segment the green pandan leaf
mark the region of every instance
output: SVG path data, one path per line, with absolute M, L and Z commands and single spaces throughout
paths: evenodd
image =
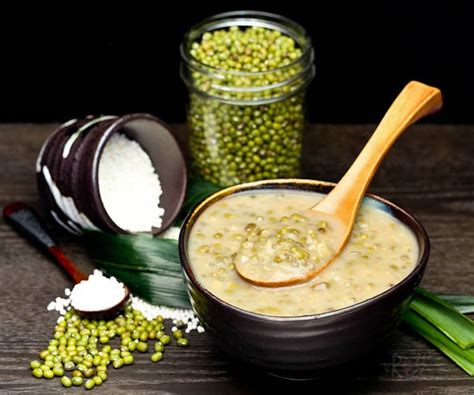
M 175 271 L 179 268 L 179 258 L 177 242 L 173 240 L 154 238 L 148 234 L 126 235 L 116 235 L 108 233 L 91 231 L 86 233 L 85 238 L 86 248 L 94 248 L 93 255 L 94 259 L 102 259 L 124 265 L 131 265 L 138 268 L 153 269 L 160 268 Z
M 474 348 L 466 350 L 463 349 L 447 337 L 433 325 L 413 310 L 409 309 L 405 314 L 403 320 L 409 327 L 422 336 L 446 355 L 471 376 L 474 376 Z
M 454 306 L 438 297 L 434 294 L 419 287 L 416 296 L 409 307 L 422 316 L 462 348 L 466 349 L 474 346 L 474 322 L 466 316 L 460 313 Z
M 474 314 L 474 296 L 462 295 L 449 295 L 439 294 L 438 297 L 443 300 L 451 304 L 460 312 L 466 314 Z

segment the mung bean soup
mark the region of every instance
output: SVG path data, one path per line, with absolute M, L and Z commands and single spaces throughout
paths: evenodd
M 270 260 L 274 263 L 297 267 L 301 265 L 317 265 L 328 247 L 327 235 L 332 233 L 327 223 L 312 223 L 310 218 L 305 217 L 304 211 L 323 198 L 324 194 L 287 190 L 240 193 L 226 197 L 214 203 L 199 216 L 191 231 L 188 243 L 188 255 L 192 270 L 203 287 L 222 300 L 241 309 L 260 314 L 278 316 L 299 316 L 322 313 L 339 309 L 364 301 L 387 290 L 404 279 L 415 267 L 419 252 L 415 235 L 400 221 L 369 203 L 364 203 L 360 208 L 350 240 L 343 251 L 329 266 L 310 281 L 297 285 L 271 288 L 252 284 L 241 278 L 235 268 L 235 259 L 261 259 L 264 255 L 260 249 L 252 251 L 250 243 L 280 222 L 285 234 L 271 239 L 268 243 L 274 243 Z M 284 223 L 292 224 L 287 228 Z M 267 256 L 262 262 L 269 261 Z

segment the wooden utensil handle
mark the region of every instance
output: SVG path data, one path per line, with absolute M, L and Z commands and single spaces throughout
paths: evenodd
M 87 276 L 79 270 L 75 264 L 66 256 L 61 248 L 56 245 L 48 249 L 49 253 L 54 259 L 68 274 L 75 284 L 87 279 Z
M 407 127 L 421 118 L 438 110 L 442 107 L 442 96 L 440 90 L 416 81 L 411 81 L 404 88 L 392 104 L 370 139 L 348 171 L 338 184 L 322 202 L 316 206 L 318 211 L 326 212 L 341 218 L 346 218 L 348 222 L 355 217 L 357 210 L 371 180 L 384 157 L 398 137 L 405 131 Z
M 6 222 L 10 224 L 16 231 L 27 238 L 31 242 L 54 259 L 66 272 L 73 281 L 77 283 L 87 278 L 87 276 L 79 270 L 73 262 L 68 259 L 57 245 L 36 213 L 33 209 L 24 203 L 20 202 L 16 202 L 5 207 L 3 211 L 3 216 Z

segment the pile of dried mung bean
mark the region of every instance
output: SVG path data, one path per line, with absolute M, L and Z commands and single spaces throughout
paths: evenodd
M 31 361 L 30 365 L 33 377 L 51 379 L 59 377 L 64 387 L 83 386 L 87 389 L 91 389 L 102 384 L 108 377 L 108 370 L 110 365 L 117 369 L 134 363 L 134 352 L 146 353 L 151 352 L 150 359 L 153 363 L 163 360 L 166 346 L 174 339 L 177 346 L 182 347 L 188 346 L 189 342 L 181 329 L 185 323 L 177 322 L 173 325 L 171 337 L 166 331 L 163 317 L 159 316 L 151 320 L 146 319 L 140 311 L 127 306 L 123 315 L 119 315 L 115 319 L 105 320 L 95 320 L 83 319 L 72 310 L 68 311 L 56 325 L 53 336 L 47 347 L 39 353 L 40 360 Z M 111 343 L 117 338 L 119 345 L 114 347 Z
M 267 178 L 294 177 L 299 175 L 304 121 L 304 88 L 308 82 L 307 60 L 302 61 L 303 51 L 293 38 L 276 30 L 255 26 L 244 28 L 232 26 L 228 29 L 219 29 L 205 33 L 189 46 L 190 58 L 198 61 L 202 68 L 192 66 L 187 83 L 192 86 L 188 114 L 190 133 L 189 143 L 195 170 L 207 180 L 222 185 L 227 185 Z

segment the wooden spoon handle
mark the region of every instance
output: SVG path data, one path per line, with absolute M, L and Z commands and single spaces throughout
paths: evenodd
M 73 262 L 65 256 L 63 252 L 50 235 L 47 229 L 33 209 L 24 203 L 20 202 L 16 202 L 5 207 L 3 211 L 3 216 L 6 222 L 10 224 L 17 232 L 24 236 L 31 242 L 56 261 L 55 262 L 65 270 L 74 283 L 87 279 L 87 276 L 79 270 Z
M 421 118 L 440 109 L 442 105 L 442 97 L 439 89 L 412 80 L 404 88 L 392 104 L 368 142 L 350 168 L 334 189 L 318 204 L 312 209 L 334 215 L 343 220 L 346 224 L 353 223 L 357 210 L 370 182 L 384 157 L 393 144 L 407 127 Z

